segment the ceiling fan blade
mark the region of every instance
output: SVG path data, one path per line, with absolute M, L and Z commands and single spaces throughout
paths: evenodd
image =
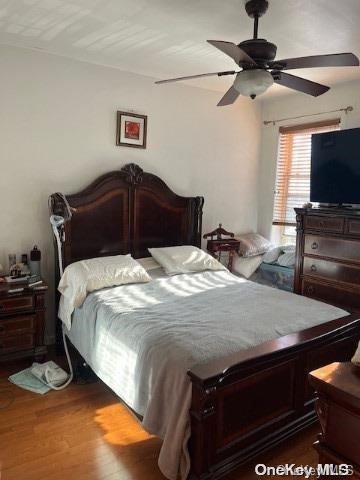
M 274 82 L 278 84 L 310 95 L 316 97 L 325 93 L 331 88 L 320 84 L 303 78 L 278 71 L 271 72 L 274 79 Z
M 327 67 L 336 67 L 355 66 L 359 66 L 359 58 L 352 53 L 338 53 L 340 54 L 320 55 L 303 57 L 278 60 L 269 63 L 269 67 L 278 70 L 300 69 L 304 68 Z
M 208 40 L 206 41 L 232 58 L 237 64 L 244 63 L 252 65 L 256 65 L 256 62 L 243 50 L 235 44 L 231 42 L 212 40 Z
M 224 106 L 233 104 L 237 99 L 240 94 L 239 93 L 236 89 L 232 86 L 225 94 L 222 98 L 217 105 L 218 106 Z
M 184 80 L 188 80 L 197 78 L 215 76 L 223 76 L 236 74 L 238 72 L 232 71 L 226 71 L 222 72 L 218 72 L 201 74 L 196 75 L 186 76 L 170 79 L 156 81 L 155 84 L 161 84 L 180 81 Z

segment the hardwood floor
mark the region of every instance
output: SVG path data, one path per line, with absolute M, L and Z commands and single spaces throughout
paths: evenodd
M 0 367 L 0 480 L 158 480 L 165 480 L 157 466 L 157 459 L 161 443 L 160 440 L 147 434 L 128 410 L 120 403 L 115 395 L 101 382 L 85 385 L 70 385 L 67 389 L 57 392 L 52 391 L 43 396 L 23 390 L 7 382 L 7 376 L 27 367 L 25 362 Z M 320 427 L 315 426 L 286 442 L 270 452 L 263 455 L 256 461 L 237 470 L 226 480 L 269 478 L 257 476 L 254 472 L 254 464 L 261 463 L 272 465 L 289 463 L 317 465 L 317 457 L 311 446 Z M 8 407 L 2 408 L 9 400 L 13 401 Z

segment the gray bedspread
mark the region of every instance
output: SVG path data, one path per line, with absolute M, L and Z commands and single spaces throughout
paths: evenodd
M 146 284 L 126 285 L 103 290 L 90 294 L 82 306 L 74 312 L 72 327 L 67 335 L 99 377 L 120 397 L 143 418 L 143 425 L 146 430 L 162 438 L 163 443 L 159 459 L 159 468 L 168 479 L 175 480 L 180 472 L 182 478 L 186 478 L 189 467 L 187 444 L 190 432 L 189 411 L 191 400 L 191 384 L 186 372 L 195 365 L 231 354 L 274 338 L 302 330 L 345 315 L 345 311 L 310 299 L 260 285 L 236 277 L 226 271 L 179 275 L 165 278 L 156 271 L 151 273 L 154 280 Z

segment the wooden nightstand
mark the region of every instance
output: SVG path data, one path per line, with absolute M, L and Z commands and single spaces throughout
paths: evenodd
M 29 357 L 33 357 L 37 360 L 41 360 L 48 351 L 44 343 L 45 313 L 45 296 L 48 286 L 44 283 L 32 288 L 19 284 L 15 284 L 0 283 L 0 362 L 16 359 Z M 10 289 L 25 287 L 23 291 L 19 293 L 9 293 Z
M 209 233 L 203 235 L 204 240 L 210 236 L 211 238 L 207 243 L 207 249 L 211 255 L 215 258 L 220 261 L 221 259 L 221 255 L 223 252 L 228 253 L 228 270 L 232 272 L 233 256 L 239 252 L 240 245 L 240 241 L 233 238 L 235 233 L 228 232 L 222 228 L 222 224 L 219 224 L 219 227 L 215 230 Z M 223 235 L 230 237 L 231 238 L 222 238 Z M 212 238 L 216 235 L 216 239 Z
M 319 464 L 349 465 L 353 466 L 353 475 L 345 478 L 360 479 L 360 368 L 350 363 L 333 363 L 310 373 L 309 380 L 317 393 L 316 409 L 320 423 L 322 432 L 318 435 L 318 441 L 313 445 L 319 454 Z M 320 477 L 324 479 L 329 477 L 325 475 Z M 331 478 L 344 478 L 339 476 Z

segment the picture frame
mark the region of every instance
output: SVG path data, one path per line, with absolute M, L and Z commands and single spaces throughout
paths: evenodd
M 129 112 L 117 111 L 116 146 L 122 146 L 145 149 L 147 142 L 147 116 L 136 114 Z

